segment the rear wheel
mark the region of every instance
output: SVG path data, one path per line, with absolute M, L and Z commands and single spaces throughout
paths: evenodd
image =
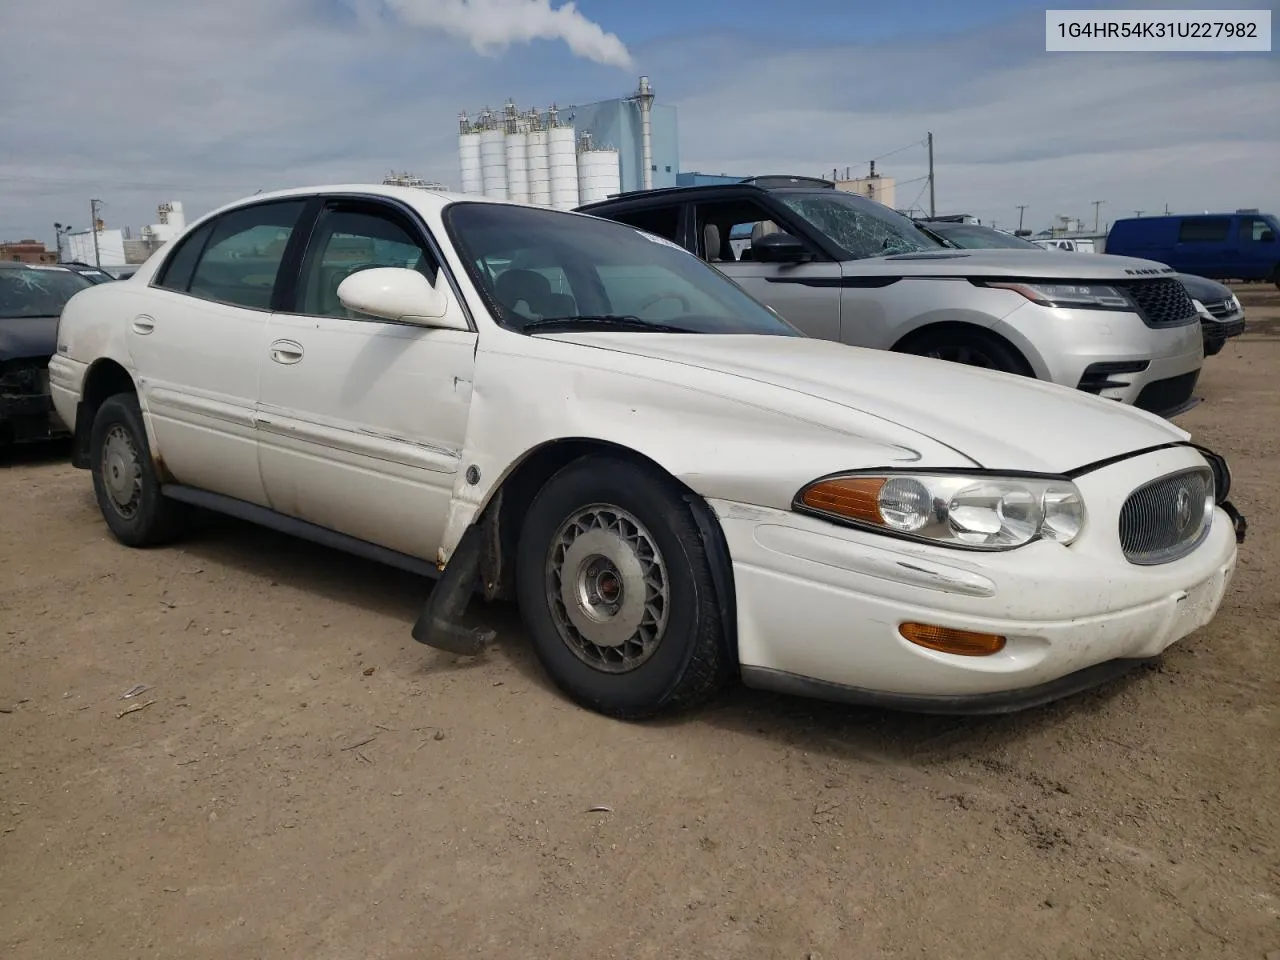
M 118 394 L 105 400 L 94 417 L 90 441 L 90 465 L 96 499 L 108 528 L 120 543 L 134 547 L 145 547 L 168 542 L 181 533 L 189 520 L 191 507 L 162 496 L 137 399 L 133 394 Z
M 930 332 L 911 338 L 897 348 L 898 352 L 928 357 L 1014 374 L 1032 376 L 1033 372 L 1024 358 L 1006 341 L 981 329 L 974 328 L 965 330 L 952 329 Z
M 552 477 L 530 505 L 519 541 L 516 578 L 519 602 L 539 659 L 555 683 L 577 703 L 605 714 L 632 720 L 689 708 L 708 700 L 730 678 L 729 658 L 706 550 L 689 507 L 672 481 L 615 457 L 591 456 L 571 464 Z

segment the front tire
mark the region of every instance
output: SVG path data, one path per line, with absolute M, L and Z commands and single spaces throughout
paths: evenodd
M 980 329 L 974 328 L 969 330 L 952 329 L 930 332 L 911 338 L 898 348 L 899 352 L 938 359 L 1017 375 L 1035 376 L 1030 366 L 1014 347 L 1002 339 Z
M 539 660 L 556 685 L 578 704 L 613 717 L 637 719 L 688 709 L 707 701 L 726 683 L 732 672 L 707 551 L 693 516 L 678 487 L 669 479 L 612 456 L 592 456 L 574 462 L 552 477 L 530 505 L 519 540 L 516 575 L 518 600 Z
M 146 435 L 137 398 L 131 394 L 118 394 L 104 401 L 94 417 L 90 441 L 90 466 L 96 499 L 107 526 L 118 541 L 130 547 L 147 547 L 169 542 L 185 529 L 191 512 L 188 506 L 163 496 Z

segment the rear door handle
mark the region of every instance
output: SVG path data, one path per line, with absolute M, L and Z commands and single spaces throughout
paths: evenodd
M 298 362 L 304 357 L 304 350 L 301 344 L 294 341 L 281 339 L 273 342 L 270 348 L 270 356 L 273 361 L 283 364 L 293 364 Z
M 131 328 L 134 332 L 140 335 L 146 335 L 152 333 L 155 328 L 155 322 L 151 317 L 144 315 L 139 315 L 132 320 Z

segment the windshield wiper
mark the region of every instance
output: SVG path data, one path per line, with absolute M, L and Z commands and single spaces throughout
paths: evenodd
M 599 327 L 622 330 L 677 333 L 694 333 L 687 328 L 666 324 L 646 321 L 638 317 L 629 315 L 573 315 L 571 316 L 539 318 L 526 321 L 521 329 L 525 332 L 564 330 Z

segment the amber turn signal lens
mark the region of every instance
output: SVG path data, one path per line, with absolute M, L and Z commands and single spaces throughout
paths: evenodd
M 899 628 L 901 635 L 911 642 L 926 648 L 946 653 L 963 656 L 985 656 L 997 653 L 1005 647 L 1007 639 L 1003 636 L 974 632 L 918 623 L 902 623 Z
M 806 507 L 851 519 L 881 525 L 885 524 L 878 505 L 879 494 L 886 482 L 886 478 L 868 478 L 846 477 L 821 481 L 810 486 L 802 494 L 801 501 Z

